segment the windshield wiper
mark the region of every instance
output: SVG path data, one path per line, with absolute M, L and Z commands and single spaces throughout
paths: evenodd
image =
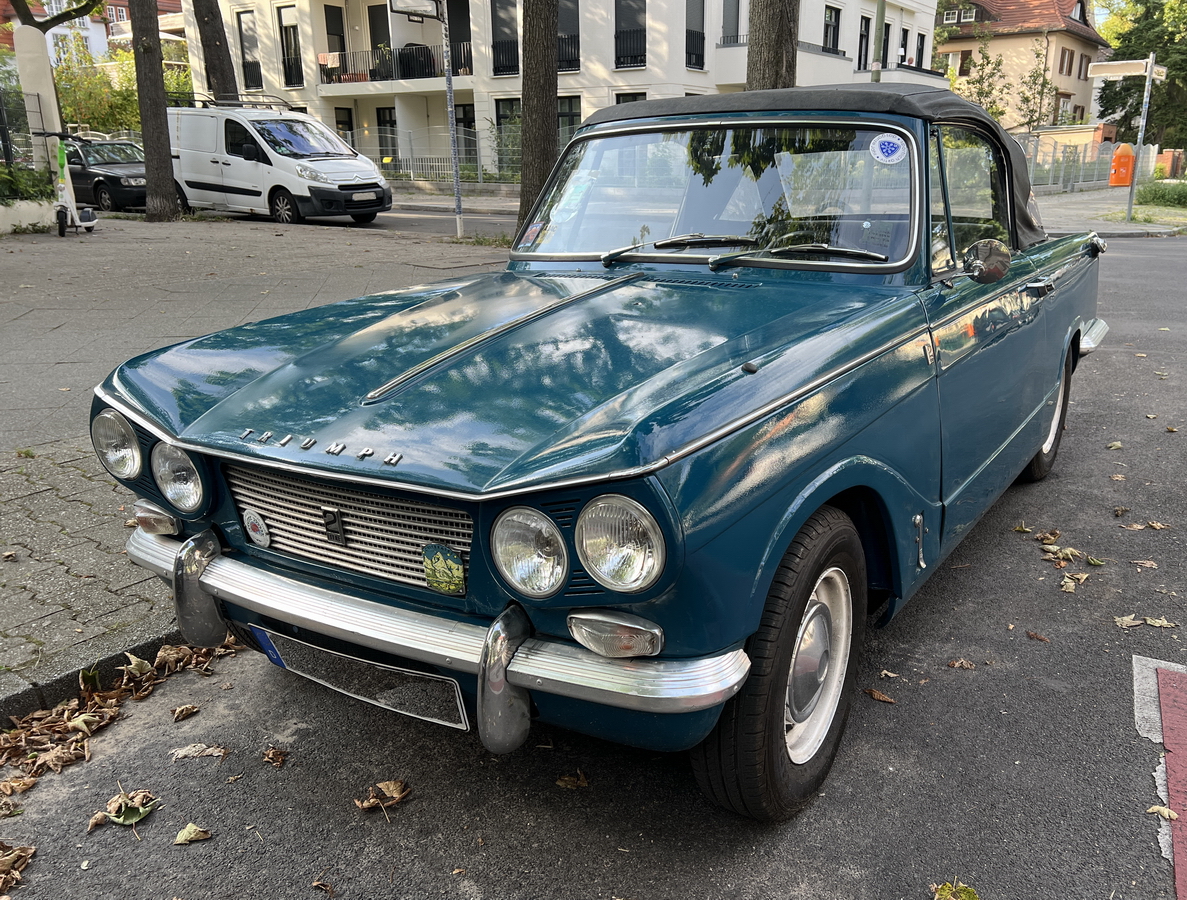
M 734 235 L 706 235 L 702 233 L 690 233 L 653 241 L 646 241 L 605 252 L 600 258 L 603 265 L 608 269 L 613 261 L 626 254 L 650 245 L 657 249 L 718 246 L 753 246 L 758 242 L 751 238 Z
M 714 271 L 723 267 L 736 264 L 744 264 L 751 259 L 800 254 L 822 254 L 834 256 L 844 256 L 881 262 L 889 262 L 889 257 L 883 254 L 859 248 L 838 247 L 823 243 L 805 243 L 767 250 L 763 249 L 713 257 L 709 262 L 709 268 Z

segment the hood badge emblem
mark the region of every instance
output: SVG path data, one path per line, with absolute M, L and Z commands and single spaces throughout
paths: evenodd
M 345 527 L 341 509 L 322 505 L 321 510 L 327 539 L 332 543 L 342 546 L 347 546 Z
M 242 516 L 244 528 L 249 539 L 256 545 L 263 548 L 270 547 L 270 535 L 262 514 L 252 508 L 244 508 Z
M 430 543 L 423 547 L 422 554 L 426 583 L 429 588 L 440 593 L 453 596 L 460 596 L 465 594 L 464 566 L 461 556 L 446 544 Z
M 370 447 L 363 447 L 351 453 L 361 462 L 374 457 L 380 460 L 382 465 L 395 467 L 403 458 L 402 454 L 393 451 L 385 453 Z M 238 436 L 242 442 L 250 444 L 265 444 L 271 442 L 275 432 L 265 431 L 257 437 L 255 429 L 247 428 Z M 292 434 L 287 434 L 276 442 L 274 446 L 285 447 L 297 439 L 299 450 L 306 451 L 311 449 L 319 442 L 313 438 L 297 438 Z M 341 441 L 333 441 L 325 448 L 324 453 L 336 456 L 340 455 L 348 449 L 346 443 Z

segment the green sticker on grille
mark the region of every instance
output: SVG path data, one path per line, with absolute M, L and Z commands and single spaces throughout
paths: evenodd
M 460 596 L 465 594 L 464 567 L 460 555 L 448 546 L 436 542 L 425 546 L 422 552 L 425 575 L 428 587 L 443 594 Z

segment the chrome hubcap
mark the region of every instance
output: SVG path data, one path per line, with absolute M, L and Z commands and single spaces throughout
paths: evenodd
M 818 578 L 799 626 L 790 664 L 785 705 L 786 748 L 793 763 L 804 764 L 813 758 L 827 735 L 840 702 L 847 666 L 852 630 L 852 607 L 851 588 L 843 569 L 835 567 L 827 570 Z

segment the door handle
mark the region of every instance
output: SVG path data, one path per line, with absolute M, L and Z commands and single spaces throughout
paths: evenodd
M 216 158 L 214 158 L 209 161 L 213 164 L 219 164 L 220 160 Z
M 226 166 L 230 166 L 232 164 L 228 161 L 222 161 L 222 165 Z
M 1046 277 L 1027 283 L 1026 288 L 1034 291 L 1040 297 L 1045 296 L 1055 290 L 1055 285 L 1052 278 Z

